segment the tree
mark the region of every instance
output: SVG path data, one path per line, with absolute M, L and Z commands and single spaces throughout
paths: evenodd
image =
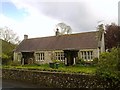
M 0 53 L 0 56 L 2 56 L 2 64 L 7 64 L 8 62 L 12 61 L 13 58 L 13 50 L 15 49 L 16 45 L 15 44 L 12 44 L 6 41 L 3 40 L 0 40 L 1 43 L 3 44 L 1 46 L 2 46 L 2 53 Z M 2 55 L 1 55 L 2 54 Z
M 115 25 L 117 24 L 112 23 L 111 25 L 106 25 L 106 28 L 105 33 L 106 31 L 105 36 L 105 43 L 106 49 L 111 49 L 113 47 L 118 47 L 120 43 L 120 26 Z
M 6 27 L 2 28 L 0 28 L 0 37 L 1 39 L 11 43 L 16 44 L 20 42 L 19 39 L 19 38 L 10 28 Z
M 71 27 L 67 25 L 64 23 L 58 23 L 56 26 L 57 30 L 59 30 L 59 34 L 61 35 L 66 34 L 70 34 L 72 31 Z

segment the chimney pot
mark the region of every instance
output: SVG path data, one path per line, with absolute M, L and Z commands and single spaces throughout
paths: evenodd
M 24 39 L 28 39 L 28 35 L 24 35 Z
M 60 32 L 59 34 L 59 29 L 57 27 L 56 32 L 56 36 L 59 36 Z

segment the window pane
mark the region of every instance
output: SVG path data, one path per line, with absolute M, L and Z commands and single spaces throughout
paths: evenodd
M 64 52 L 55 52 L 55 59 L 58 60 L 64 60 Z
M 84 55 L 86 60 L 87 59 L 86 52 L 85 50 Z
M 90 52 L 88 50 L 87 54 L 88 52 L 88 58 L 90 61 Z
M 93 59 L 93 51 L 91 51 L 91 59 Z
M 36 61 L 44 60 L 44 53 L 36 53 Z

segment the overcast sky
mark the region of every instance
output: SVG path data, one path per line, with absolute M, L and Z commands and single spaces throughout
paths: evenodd
M 105 24 L 109 24 L 112 22 L 118 23 L 118 1 L 120 0 L 62 0 L 49 0 L 49 3 L 48 0 L 0 0 L 1 7 L 0 8 L 0 27 L 8 26 L 10 28 L 19 36 L 21 40 L 23 39 L 23 35 L 26 34 L 31 38 L 38 37 L 52 36 L 55 35 L 54 29 L 57 24 L 61 22 L 63 22 L 68 25 L 71 26 L 72 30 L 72 33 L 77 33 L 96 30 L 96 28 L 98 24 L 99 21 L 103 21 L 101 23 Z

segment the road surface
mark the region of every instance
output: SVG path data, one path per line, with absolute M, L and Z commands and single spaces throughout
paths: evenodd
M 16 90 L 18 90 L 14 88 L 30 88 L 28 89 L 33 88 L 42 88 L 40 86 L 33 84 L 32 84 L 28 83 L 30 84 L 23 82 L 12 80 L 10 80 L 2 79 L 2 72 L 0 68 L 0 90 L 2 89 L 3 90 L 7 90 L 5 89 L 9 90 L 13 88 Z
M 0 88 L 2 85 L 3 90 L 5 89 L 3 88 L 39 88 L 41 87 L 33 84 L 30 84 L 23 82 L 11 80 L 4 80 L 6 79 L 2 80 L 2 82 L 0 82 L 0 86 L 1 84 Z M 1 81 L 1 77 L 0 79 Z

